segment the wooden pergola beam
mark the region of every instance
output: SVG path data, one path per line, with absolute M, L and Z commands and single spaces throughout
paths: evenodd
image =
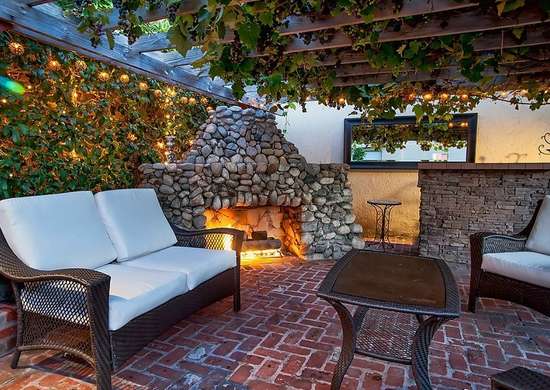
M 146 8 L 141 8 L 136 11 L 136 16 L 140 17 L 146 23 L 152 22 L 168 18 L 169 15 L 168 10 L 164 5 L 162 5 L 154 10 L 150 10 Z M 177 12 L 178 15 L 183 15 L 196 13 L 204 6 L 208 4 L 208 0 L 186 0 L 181 2 L 181 4 Z M 106 29 L 113 29 L 117 27 L 119 17 L 119 13 L 117 9 L 114 9 L 108 16 L 108 23 L 103 27 Z M 238 3 L 247 3 L 256 1 L 258 0 L 238 0 Z
M 57 0 L 21 0 L 20 3 L 22 3 L 28 6 L 33 7 L 38 5 L 50 3 L 55 1 Z
M 236 102 L 229 88 L 213 86 L 208 79 L 198 77 L 178 68 L 173 68 L 157 60 L 145 55 L 127 55 L 129 51 L 127 46 L 122 43 L 123 39 L 119 37 L 116 41 L 114 48 L 110 49 L 105 38 L 96 48 L 91 45 L 89 36 L 78 31 L 76 24 L 66 18 L 62 20 L 50 14 L 30 7 L 15 0 L 3 0 L 0 4 L 0 20 L 12 24 L 14 31 L 35 40 L 56 46 L 62 49 L 73 51 L 93 59 L 175 85 L 195 91 L 199 93 L 209 95 L 221 100 L 232 103 Z M 59 9 L 55 5 L 53 9 Z
M 413 27 L 405 26 L 399 31 L 386 30 L 380 34 L 378 42 L 389 42 L 420 39 L 435 37 L 497 30 L 521 27 L 533 25 L 549 20 L 547 14 L 535 4 L 524 8 L 518 17 L 505 16 L 501 17 L 496 15 L 483 13 L 479 10 L 467 11 L 448 19 L 443 17 L 437 17 L 422 25 Z M 288 54 L 309 51 L 314 51 L 349 47 L 353 46 L 353 40 L 342 31 L 337 31 L 329 42 L 322 43 L 318 41 L 307 43 L 299 38 L 293 38 L 283 53 Z M 174 47 L 164 33 L 140 37 L 131 49 L 137 52 L 159 51 Z M 230 41 L 230 37 L 226 37 L 223 41 Z M 251 56 L 258 56 L 263 54 L 257 53 Z
M 509 49 L 521 47 L 527 47 L 545 45 L 550 45 L 550 23 L 542 23 L 542 24 L 529 27 L 525 29 L 526 38 L 522 40 L 518 40 L 511 31 L 507 31 L 489 32 L 474 40 L 473 45 L 475 51 L 492 51 L 504 49 Z M 318 66 L 333 66 L 337 64 L 356 64 L 369 62 L 364 53 L 349 51 L 337 55 L 331 54 L 319 61 Z
M 477 6 L 479 4 L 475 1 L 463 2 L 458 2 L 454 0 L 408 0 L 404 2 L 402 8 L 396 13 L 394 9 L 394 2 L 386 0 L 378 5 L 375 11 L 373 22 L 417 15 L 455 10 Z M 282 35 L 287 35 L 305 32 L 317 31 L 329 28 L 339 28 L 343 26 L 364 23 L 364 20 L 360 17 L 345 14 L 337 15 L 338 16 L 319 18 L 312 22 L 309 17 L 297 16 L 287 18 L 288 26 L 281 31 Z M 147 23 L 167 18 L 168 14 L 167 9 L 163 6 L 155 10 L 151 11 L 141 8 L 136 13 Z M 196 13 L 202 6 L 207 4 L 207 0 L 188 0 L 184 1 L 177 12 L 180 15 Z M 116 9 L 109 16 L 109 22 L 105 28 L 115 28 L 118 21 L 119 14 Z M 257 0 L 241 0 L 240 3 L 246 3 L 255 1 Z
M 549 20 L 547 15 L 537 4 L 524 7 L 518 17 L 500 16 L 482 13 L 478 10 L 464 12 L 450 19 L 440 18 L 434 18 L 424 25 L 412 27 L 404 26 L 401 31 L 391 31 L 387 30 L 380 33 L 378 41 L 382 43 L 389 42 L 420 39 L 435 37 L 488 31 L 521 27 L 538 24 Z M 344 32 L 338 31 L 330 42 L 324 43 L 317 41 L 306 43 L 301 39 L 296 38 L 286 47 L 285 54 L 308 51 L 332 49 L 352 46 L 353 42 Z
M 457 67 L 450 67 L 445 69 L 441 69 L 431 72 L 406 72 L 395 77 L 390 74 L 381 74 L 365 76 L 337 78 L 334 84 L 335 87 L 345 87 L 363 85 L 369 85 L 382 84 L 394 81 L 399 82 L 411 81 L 412 82 L 422 82 L 435 80 L 440 81 L 444 80 L 453 81 L 464 81 L 466 80 Z M 550 71 L 550 64 L 546 65 L 534 64 L 530 64 L 525 66 L 511 67 L 504 72 L 497 73 L 493 70 L 488 70 L 484 72 L 484 76 L 493 77 L 528 74 L 533 74 Z

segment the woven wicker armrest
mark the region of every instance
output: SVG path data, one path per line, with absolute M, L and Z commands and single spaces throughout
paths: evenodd
M 489 232 L 479 232 L 470 236 L 470 239 L 472 251 L 479 251 L 481 255 L 487 253 L 496 253 L 520 251 L 524 250 L 527 239 L 527 237 L 520 235 L 507 235 Z
M 196 247 L 201 248 L 223 250 L 228 248 L 228 245 L 240 255 L 244 238 L 244 232 L 236 229 L 228 228 L 218 228 L 199 230 L 186 230 L 176 226 L 172 226 L 178 242 L 175 244 L 179 246 Z
M 522 251 L 524 250 L 527 239 L 527 237 L 520 235 L 507 235 L 489 232 L 479 232 L 470 236 L 471 262 L 471 274 L 476 277 L 480 274 L 484 254 L 489 253 L 496 253 Z

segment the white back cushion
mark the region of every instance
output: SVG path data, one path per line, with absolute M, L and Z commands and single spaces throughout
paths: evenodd
M 121 190 L 106 191 L 95 194 L 95 198 L 102 219 L 113 242 L 118 255 L 117 261 L 121 262 L 172 246 L 177 242 L 175 235 L 162 211 L 154 190 L 150 189 L 125 189 Z
M 538 214 L 533 228 L 526 243 L 526 247 L 528 250 L 545 254 L 550 255 L 550 195 L 546 195 L 544 199 Z
M 111 262 L 116 258 L 116 252 L 99 215 L 92 193 L 87 191 L 7 199 L 0 201 L 0 227 L 8 243 L 13 251 L 24 263 L 33 268 L 41 270 L 50 270 L 68 268 L 86 268 L 93 269 Z

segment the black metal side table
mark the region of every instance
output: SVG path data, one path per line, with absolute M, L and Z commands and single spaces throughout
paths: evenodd
M 428 371 L 429 346 L 433 336 L 442 324 L 459 316 L 460 302 L 457 285 L 449 268 L 442 260 L 421 257 L 390 254 L 377 251 L 364 251 L 352 250 L 336 263 L 321 283 L 317 295 L 326 300 L 334 307 L 341 321 L 343 332 L 342 349 L 332 378 L 331 389 L 338 390 L 355 353 L 393 362 L 412 365 L 413 375 L 419 390 L 428 390 L 432 389 Z M 353 305 L 357 307 L 353 315 L 344 304 Z
M 389 240 L 389 236 L 391 216 L 391 212 L 394 207 L 403 204 L 397 200 L 381 200 L 373 199 L 366 202 L 375 208 L 376 214 L 376 226 L 375 241 L 372 245 L 380 245 L 384 251 L 387 246 L 392 246 Z

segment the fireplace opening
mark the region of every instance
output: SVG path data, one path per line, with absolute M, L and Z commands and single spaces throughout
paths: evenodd
M 228 227 L 238 229 L 245 232 L 245 240 L 242 247 L 241 258 L 244 260 L 251 260 L 259 258 L 273 258 L 282 257 L 284 248 L 283 244 L 286 234 L 283 228 L 284 213 L 281 207 L 268 207 L 251 208 L 239 207 L 227 209 L 222 209 L 217 211 L 209 209 L 205 211 L 206 225 L 209 228 L 222 227 Z M 226 245 L 227 250 L 232 246 L 230 240 Z

